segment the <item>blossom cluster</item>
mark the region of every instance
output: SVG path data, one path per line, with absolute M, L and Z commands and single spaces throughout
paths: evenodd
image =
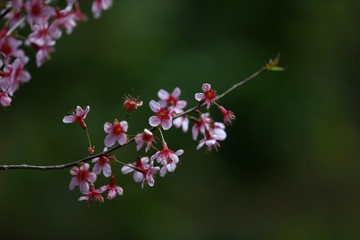
M 220 146 L 219 141 L 226 140 L 225 124 L 229 124 L 235 117 L 232 111 L 227 110 L 216 102 L 217 98 L 216 90 L 212 89 L 211 84 L 205 83 L 202 87 L 202 92 L 194 95 L 199 104 L 196 110 L 184 110 L 188 103 L 180 98 L 181 92 L 180 88 L 176 88 L 170 93 L 162 89 L 158 91 L 159 101 L 151 100 L 148 105 L 154 114 L 148 118 L 150 127 L 136 134 L 133 138 L 129 138 L 128 129 L 129 124 L 127 120 L 118 121 L 117 119 L 111 122 L 105 122 L 104 127 L 105 136 L 104 141 L 105 148 L 104 151 L 94 156 L 91 161 L 94 165 L 91 167 L 89 163 L 82 162 L 79 166 L 71 168 L 70 174 L 73 175 L 69 187 L 71 191 L 78 185 L 80 192 L 85 195 L 77 200 L 86 200 L 89 202 L 104 202 L 103 193 L 107 193 L 107 199 L 111 200 L 117 196 L 123 194 L 123 189 L 119 186 L 115 185 L 115 177 L 111 167 L 114 163 L 123 165 L 121 169 L 121 174 L 132 174 L 134 181 L 141 184 L 142 189 L 146 186 L 154 187 L 155 181 L 155 176 L 165 177 L 169 173 L 174 172 L 177 168 L 180 161 L 179 158 L 184 152 L 183 148 L 175 151 L 170 148 L 165 140 L 162 130 L 169 130 L 173 126 L 176 128 L 182 128 L 182 132 L 188 132 L 190 123 L 193 122 L 192 131 L 192 137 L 195 142 L 200 134 L 203 136 L 195 149 L 199 149 L 205 146 L 207 150 L 217 149 Z M 138 153 L 136 160 L 129 163 L 125 163 L 118 160 L 115 155 L 109 154 L 109 152 L 128 144 L 135 141 Z M 84 119 L 87 117 L 90 107 L 88 106 L 84 109 L 79 106 L 73 112 L 63 118 L 63 123 L 72 123 L 76 122 L 86 131 L 88 136 L 87 126 Z M 127 112 L 128 118 L 134 109 L 140 107 L 144 103 L 128 95 L 125 99 L 123 107 Z M 197 109 L 205 105 L 208 111 L 211 105 L 216 105 L 219 111 L 223 114 L 223 118 L 221 122 L 215 122 L 211 116 L 209 111 L 203 113 Z M 106 178 L 110 178 L 109 184 L 103 186 L 96 189 L 95 184 L 100 174 Z M 89 137 L 89 149 L 90 154 L 94 153 L 95 147 L 91 146 L 91 142 Z M 156 129 L 160 132 L 160 137 L 155 136 Z M 160 143 L 160 148 L 155 147 Z M 142 154 L 140 149 L 144 149 Z M 197 117 L 193 116 L 195 113 Z
M 68 34 L 72 33 L 74 28 L 79 21 L 87 19 L 86 15 L 81 11 L 79 1 L 77 0 L 63 0 L 66 6 L 62 9 L 50 0 L 11 0 L 6 2 L 6 7 L 0 11 L 0 18 L 6 19 L 5 23 L 0 29 L 0 105 L 5 107 L 10 106 L 13 94 L 17 91 L 20 85 L 29 81 L 31 77 L 28 71 L 26 71 L 25 66 L 29 60 L 21 46 L 26 46 L 36 50 L 36 65 L 40 68 L 46 61 L 50 59 L 50 53 L 54 51 L 54 47 L 57 40 L 62 36 L 63 30 Z M 92 5 L 92 12 L 95 18 L 99 18 L 102 11 L 110 8 L 112 4 L 112 0 L 93 0 Z

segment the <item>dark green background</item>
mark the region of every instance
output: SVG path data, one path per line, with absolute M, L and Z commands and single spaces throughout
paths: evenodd
M 189 133 L 183 134 L 177 128 L 164 132 L 169 145 L 173 149 L 185 148 L 179 169 L 164 178 L 157 177 L 155 187 L 142 189 L 131 178 L 120 174 L 120 166 L 113 165 L 117 183 L 124 188 L 124 196 L 102 205 L 88 208 L 85 203 L 75 201 L 79 196 L 78 188 L 72 192 L 67 188 L 71 178 L 68 170 L 43 172 L 22 170 L 0 171 L 0 239 L 72 239 L 76 238 L 151 239 L 354 239 L 360 238 L 359 149 L 359 59 L 360 49 L 359 14 L 360 4 L 353 0 L 295 0 L 291 1 L 239 0 L 121 0 L 115 0 L 113 8 L 103 14 L 99 20 L 90 19 L 87 23 L 79 25 L 71 36 L 64 36 L 58 41 L 51 60 L 38 70 L 34 65 L 34 52 L 28 51 L 32 58 L 28 66 L 33 79 L 18 91 L 10 108 L 0 109 L 0 164 L 55 164 L 73 161 L 86 156 L 86 137 L 77 125 L 66 125 L 61 122 L 64 115 L 77 105 L 92 107 L 87 120 L 94 143 L 101 150 L 104 136 L 103 123 L 117 118 L 121 121 L 125 116 L 120 105 L 124 94 L 140 95 L 145 105 L 134 113 L 130 122 L 129 132 L 135 133 L 148 126 L 147 121 L 151 113 L 148 103 L 161 87 L 169 91 L 178 86 L 182 89 L 182 97 L 191 105 L 195 104 L 194 93 L 199 92 L 202 83 L 209 82 L 220 92 L 259 69 L 267 60 L 280 52 L 286 73 L 265 73 L 222 100 L 222 104 L 236 113 L 237 121 L 227 129 L 228 138 L 217 152 L 197 151 Z M 117 157 L 124 162 L 132 162 L 137 156 L 133 145 L 116 152 Z M 86 1 L 84 7 L 88 13 L 91 5 Z

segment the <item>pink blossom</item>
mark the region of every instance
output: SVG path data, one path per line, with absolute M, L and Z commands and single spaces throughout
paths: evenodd
M 5 63 L 8 63 L 10 59 L 10 57 L 14 56 L 18 56 L 22 54 L 22 50 L 19 50 L 18 48 L 22 43 L 22 41 L 16 39 L 10 36 L 6 36 L 7 30 L 7 28 L 4 28 L 4 29 L 0 31 L 0 53 L 5 59 Z
M 102 10 L 106 10 L 110 8 L 112 5 L 112 0 L 94 0 L 92 6 L 92 10 L 94 17 L 95 18 L 99 18 L 101 14 Z
M 218 108 L 223 115 L 223 122 L 226 124 L 231 124 L 233 120 L 237 119 L 236 118 L 233 112 L 229 110 L 227 110 L 222 106 L 219 105 Z
M 50 59 L 50 53 L 54 51 L 54 48 L 50 47 L 53 45 L 47 45 L 41 46 L 33 44 L 36 50 L 37 48 L 36 59 L 36 63 L 37 67 L 39 67 L 43 65 L 46 61 Z
M 5 107 L 10 106 L 12 100 L 6 92 L 0 92 L 0 104 Z
M 75 176 L 72 178 L 69 186 L 70 190 L 72 190 L 76 187 L 75 186 L 79 185 L 79 186 L 81 193 L 86 194 L 89 192 L 89 184 L 88 182 L 94 183 L 96 181 L 97 175 L 93 172 L 89 172 L 88 170 L 90 166 L 88 165 L 90 164 L 85 163 L 80 167 L 81 168 L 75 167 L 70 170 L 71 175 Z
M 114 176 L 111 176 L 109 185 L 107 185 L 103 186 L 99 189 L 101 193 L 107 191 L 108 191 L 107 199 L 111 200 L 115 198 L 117 194 L 118 195 L 121 196 L 123 193 L 123 189 L 120 187 L 116 185 L 115 186 L 114 180 Z
M 210 84 L 206 83 L 205 82 L 202 86 L 203 93 L 196 93 L 195 95 L 195 99 L 200 102 L 205 102 L 207 106 L 207 109 L 209 109 L 212 103 L 214 103 L 217 96 L 216 91 L 212 89 Z
M 104 131 L 109 134 L 105 137 L 104 142 L 105 146 L 110 147 L 114 145 L 117 141 L 120 145 L 124 145 L 127 141 L 127 135 L 124 133 L 127 131 L 128 127 L 128 123 L 126 121 L 122 121 L 119 123 L 116 119 L 113 124 L 106 122 L 104 125 Z
M 31 77 L 29 73 L 29 72 L 24 69 L 25 62 L 23 61 L 27 61 L 27 58 L 22 59 L 18 58 L 10 65 L 7 65 L 3 72 L 7 73 L 3 75 L 7 76 L 6 75 L 8 76 L 2 80 L 0 76 L 0 84 L 1 88 L 3 91 L 7 90 L 10 95 L 13 95 L 14 93 L 18 88 L 21 83 L 24 83 L 29 81 Z M 0 75 L 1 77 L 1 72 Z
M 30 25 L 33 25 L 34 22 L 38 24 L 42 24 L 47 21 L 50 17 L 54 15 L 55 13 L 54 9 L 44 3 L 43 0 L 30 0 L 26 2 L 25 7 L 27 11 L 27 19 Z
M 123 166 L 121 170 L 123 174 L 128 174 L 126 173 L 134 172 L 133 174 L 133 178 L 135 182 L 141 182 L 142 189 L 145 185 L 146 184 L 150 186 L 150 187 L 154 186 L 155 181 L 154 178 L 154 174 L 161 168 L 153 166 L 153 161 L 149 161 L 149 157 L 144 157 L 142 158 L 138 158 L 136 162 L 129 164 L 127 165 L 129 166 Z
M 149 118 L 149 124 L 154 127 L 161 125 L 164 130 L 168 130 L 172 125 L 172 117 L 168 110 L 165 109 L 160 107 L 160 104 L 153 100 L 151 100 L 149 104 L 150 107 L 152 111 L 156 113 L 156 116 L 153 116 Z
M 73 29 L 76 25 L 77 17 L 76 13 L 73 10 L 66 8 L 62 10 L 56 10 L 56 18 L 51 25 L 51 28 L 56 28 L 54 29 L 63 28 L 65 29 L 67 34 L 68 34 L 72 33 Z
M 137 98 L 131 97 L 133 96 L 128 95 L 127 97 L 126 95 L 123 106 L 128 112 L 129 113 L 131 113 L 133 110 L 138 108 L 138 107 L 143 105 L 143 102 L 142 101 L 138 101 Z
M 137 145 L 136 148 L 138 152 L 144 145 L 146 143 L 147 145 L 145 149 L 145 152 L 147 152 L 150 148 L 155 140 L 152 132 L 145 128 L 143 133 L 137 134 L 135 137 L 135 141 Z
M 88 189 L 88 192 L 82 194 L 86 194 L 86 195 L 79 198 L 78 201 L 82 201 L 85 200 L 89 203 L 93 203 L 97 202 L 102 203 L 104 202 L 104 200 L 101 194 L 101 191 L 99 190 L 95 190 L 95 186 L 92 184 L 90 184 L 90 192 Z
M 31 27 L 33 32 L 29 34 L 28 39 L 28 45 L 31 44 L 35 44 L 39 46 L 51 46 L 55 45 L 55 41 L 52 39 L 57 39 L 61 37 L 61 32 L 58 28 L 53 25 L 49 26 L 48 22 L 44 22 L 43 24 L 35 24 Z
M 151 161 L 157 160 L 157 162 L 163 165 L 163 166 L 160 171 L 160 176 L 165 176 L 167 172 L 171 172 L 175 171 L 176 167 L 176 165 L 179 161 L 179 160 L 178 156 L 182 155 L 184 151 L 182 149 L 178 150 L 174 153 L 173 151 L 169 149 L 166 143 L 167 142 L 163 142 L 163 150 L 157 152 L 151 157 Z
M 213 135 L 206 131 L 204 137 L 204 139 L 200 140 L 200 141 L 196 149 L 198 150 L 203 146 L 205 145 L 206 146 L 208 151 L 213 150 L 211 149 L 216 149 L 216 151 L 219 146 L 220 148 L 220 144 L 216 141 L 218 140 L 216 135 Z
M 209 113 L 203 113 L 199 119 L 194 120 L 194 124 L 192 130 L 192 136 L 194 140 L 196 140 L 198 136 L 199 132 L 203 134 L 205 133 L 205 128 L 207 124 L 211 122 L 211 119 L 209 117 Z
M 160 106 L 164 108 L 168 108 L 172 110 L 173 111 L 179 111 L 186 107 L 187 103 L 187 102 L 183 100 L 179 100 L 179 96 L 181 95 L 181 91 L 179 87 L 175 88 L 171 94 L 170 94 L 166 91 L 162 89 L 161 88 L 158 92 L 158 96 L 161 100 L 159 102 Z
M 110 164 L 110 159 L 106 156 L 101 156 L 99 157 L 95 158 L 91 161 L 95 164 L 92 171 L 98 175 L 102 172 L 100 171 L 102 171 L 105 177 L 110 177 L 112 172 Z
M 225 131 L 225 125 L 223 123 L 219 122 L 212 122 L 208 124 L 208 129 L 211 134 L 216 136 L 216 140 L 218 140 L 222 141 L 226 139 L 227 135 Z
M 80 106 L 77 106 L 76 111 L 71 113 L 70 115 L 64 117 L 63 119 L 63 123 L 69 123 L 78 122 L 82 128 L 86 129 L 86 124 L 84 120 L 86 117 L 91 107 L 87 106 L 84 111 Z

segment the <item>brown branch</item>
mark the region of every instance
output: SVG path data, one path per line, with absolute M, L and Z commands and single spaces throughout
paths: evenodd
M 45 166 L 29 165 L 25 164 L 15 165 L 0 165 L 0 170 L 17 169 L 27 169 L 44 170 L 42 171 L 49 170 L 58 170 L 72 167 L 91 160 L 98 157 L 107 155 L 112 152 L 125 146 L 135 141 L 134 137 L 128 140 L 128 142 L 123 145 L 118 145 L 111 148 L 106 151 L 93 155 L 86 157 L 76 161 L 64 164 L 56 165 Z M 224 97 L 228 94 L 256 77 L 267 70 L 266 66 L 262 68 L 247 78 L 235 84 L 228 89 L 224 92 L 216 97 L 216 101 Z M 205 106 L 205 103 L 201 103 L 187 110 L 182 113 L 175 116 L 174 119 L 193 112 L 202 107 Z M 154 127 L 149 130 L 153 132 L 158 129 L 158 127 Z

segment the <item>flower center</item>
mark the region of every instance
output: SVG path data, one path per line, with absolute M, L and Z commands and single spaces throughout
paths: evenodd
M 213 91 L 215 90 L 211 89 L 204 92 L 204 93 L 207 99 L 213 99 L 218 95 Z
M 162 109 L 160 109 L 157 114 L 161 119 L 166 119 L 170 117 L 168 116 L 169 114 L 168 110 Z

